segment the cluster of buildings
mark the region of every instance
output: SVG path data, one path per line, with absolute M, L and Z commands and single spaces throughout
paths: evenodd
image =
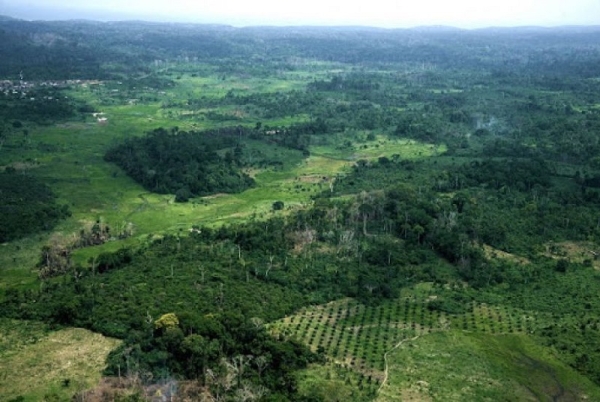
M 66 80 L 56 81 L 52 80 L 44 81 L 29 81 L 21 80 L 17 81 L 5 80 L 0 80 L 0 93 L 2 93 L 6 96 L 13 95 L 19 95 L 23 97 L 27 96 L 30 90 L 42 88 L 65 88 L 78 85 L 85 86 L 97 84 L 101 84 L 101 81 L 79 80 Z

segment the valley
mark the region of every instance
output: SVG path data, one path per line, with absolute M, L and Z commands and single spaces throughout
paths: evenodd
M 408 401 L 599 400 L 600 392 L 599 210 L 600 50 L 598 29 L 430 31 L 345 28 L 228 28 L 219 26 L 181 25 L 178 30 L 140 23 L 100 23 L 94 31 L 83 20 L 51 24 L 0 20 L 5 45 L 26 38 L 20 59 L 30 62 L 17 70 L 17 59 L 0 58 L 0 153 L 1 234 L 0 257 L 0 388 L 10 401 L 114 400 L 140 401 L 167 394 L 175 400 Z M 43 46 L 31 39 L 39 29 L 64 39 Z M 78 42 L 67 55 L 65 43 Z

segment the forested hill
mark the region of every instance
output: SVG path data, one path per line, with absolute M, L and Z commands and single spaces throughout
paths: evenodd
M 538 28 L 465 30 L 453 29 L 389 29 L 345 27 L 334 28 L 312 27 L 259 27 L 237 28 L 220 25 L 166 24 L 135 22 L 114 22 L 104 23 L 87 21 L 31 22 L 1 17 L 0 22 L 0 76 L 17 79 L 22 70 L 26 79 L 98 79 L 119 78 L 119 65 L 123 71 L 145 73 L 149 71 L 149 63 L 173 60 L 184 60 L 219 63 L 225 58 L 237 61 L 227 68 L 235 72 L 242 72 L 256 61 L 285 69 L 294 69 L 294 57 L 301 57 L 346 63 L 420 63 L 425 67 L 430 64 L 443 68 L 485 68 L 494 71 L 520 71 L 534 67 L 538 74 L 560 75 L 566 72 L 589 77 L 600 74 L 600 55 L 595 45 L 600 41 L 600 27 L 547 29 Z

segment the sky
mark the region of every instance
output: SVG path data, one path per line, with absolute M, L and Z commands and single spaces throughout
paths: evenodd
M 354 25 L 396 28 L 436 25 L 445 25 L 463 28 L 476 28 L 494 26 L 525 26 L 600 25 L 600 0 L 379 0 L 167 0 L 98 0 L 94 1 L 52 0 L 0 0 L 0 14 L 30 20 L 56 20 L 73 19 L 122 20 L 137 19 L 142 20 L 172 22 L 215 23 L 239 26 L 264 25 Z

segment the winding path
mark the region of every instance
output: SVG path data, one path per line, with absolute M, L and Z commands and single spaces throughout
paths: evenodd
M 388 359 L 388 354 L 392 352 L 401 346 L 404 342 L 414 341 L 420 337 L 420 335 L 416 335 L 415 337 L 402 340 L 391 349 L 384 354 L 385 369 L 384 372 L 384 378 L 377 392 L 379 393 L 382 390 L 386 383 L 388 379 L 389 370 Z

